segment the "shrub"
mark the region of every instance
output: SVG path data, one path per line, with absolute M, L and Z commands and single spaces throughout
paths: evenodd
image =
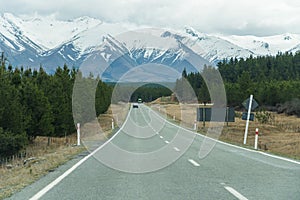
M 280 113 L 284 113 L 288 115 L 298 115 L 296 116 L 300 117 L 300 99 L 296 98 L 286 102 L 285 103 L 278 106 L 278 111 L 276 112 Z
M 258 121 L 259 122 L 263 124 L 271 123 L 274 122 L 275 118 L 274 115 L 271 115 L 273 114 L 264 110 L 262 110 L 257 112 L 256 112 L 255 116 Z
M 0 126 L 0 157 L 4 157 L 3 158 L 11 156 L 17 153 L 22 149 L 24 148 L 27 143 L 28 140 L 27 139 L 26 133 L 20 134 L 14 134 L 10 132 L 6 131 L 4 131 Z

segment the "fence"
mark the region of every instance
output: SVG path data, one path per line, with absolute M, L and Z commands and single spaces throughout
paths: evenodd
M 10 168 L 13 166 L 19 165 L 23 165 L 25 160 L 30 159 L 28 158 L 38 157 L 44 155 L 45 152 L 54 150 L 53 151 L 59 147 L 65 146 L 69 146 L 75 144 L 76 144 L 77 138 L 76 139 L 76 134 L 73 134 L 68 136 L 60 138 L 52 137 L 37 137 L 32 144 L 30 144 L 22 151 L 14 155 L 7 157 L 0 157 L 0 166 L 3 168 Z

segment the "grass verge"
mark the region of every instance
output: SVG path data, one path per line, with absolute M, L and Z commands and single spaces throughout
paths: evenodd
M 77 140 L 77 133 L 63 138 L 51 138 L 51 142 L 48 147 L 48 137 L 37 137 L 33 143 L 26 148 L 26 157 L 21 158 L 17 158 L 7 163 L 6 162 L 0 165 L 0 200 L 8 197 L 41 178 L 61 165 L 72 159 L 77 155 L 87 150 L 88 147 L 84 145 L 76 146 Z M 88 123 L 81 127 L 82 143 L 85 141 L 104 141 L 111 137 L 115 133 L 118 128 L 117 127 L 121 125 L 125 119 L 128 111 L 128 104 L 116 104 L 110 106 L 110 109 L 106 113 L 99 116 L 98 119 L 92 122 Z M 114 118 L 116 128 L 112 131 L 111 123 Z M 98 129 L 100 124 L 101 130 Z
M 235 122 L 228 123 L 228 127 L 226 123 L 225 123 L 221 134 L 219 140 L 240 146 L 253 149 L 254 147 L 255 129 L 258 128 L 259 132 L 258 148 L 259 150 L 286 157 L 298 160 L 300 160 L 300 119 L 295 116 L 287 116 L 283 114 L 271 113 L 274 119 L 268 123 L 264 124 L 257 120 L 249 122 L 249 127 L 247 141 L 247 145 L 243 145 L 243 141 L 246 121 L 242 120 L 239 116 L 235 118 Z M 182 125 L 189 128 L 193 128 L 196 118 L 196 105 L 180 104 L 164 104 L 162 105 L 157 103 L 149 104 L 154 109 L 168 115 L 167 116 L 172 119 L 175 116 L 176 121 Z M 205 128 L 202 122 L 197 122 L 197 131 L 204 135 L 206 135 L 210 123 L 206 121 Z M 238 116 L 242 113 L 237 113 Z

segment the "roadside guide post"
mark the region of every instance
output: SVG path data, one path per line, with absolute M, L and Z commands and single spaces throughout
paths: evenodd
M 111 126 L 113 130 L 114 128 L 114 119 L 112 119 L 112 123 Z
M 80 123 L 77 123 L 77 146 L 80 146 Z
M 256 149 L 257 151 L 258 139 L 258 128 L 256 128 L 255 139 L 254 149 Z
M 197 130 L 197 120 L 195 120 L 194 123 L 194 130 Z

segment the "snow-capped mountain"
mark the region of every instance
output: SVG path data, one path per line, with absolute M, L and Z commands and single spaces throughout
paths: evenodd
M 279 52 L 289 52 L 294 50 L 296 46 L 300 44 L 300 35 L 287 33 L 285 34 L 272 36 L 264 37 L 258 37 L 249 35 L 245 36 L 235 36 L 237 35 L 230 36 L 224 37 L 226 36 L 219 36 L 219 37 L 239 46 L 240 46 L 251 51 L 255 53 L 255 55 L 275 55 Z M 296 49 L 300 50 L 299 48 Z
M 221 60 L 233 57 L 240 58 L 246 58 L 250 56 L 270 55 L 274 55 L 280 52 L 296 52 L 300 50 L 300 35 L 294 34 L 285 34 L 267 37 L 226 35 L 202 33 L 190 27 L 179 30 L 141 29 L 146 27 L 139 27 L 129 24 L 106 23 L 98 19 L 87 17 L 82 17 L 71 20 L 59 20 L 54 16 L 24 16 L 18 17 L 8 13 L 0 15 L 0 52 L 3 51 L 8 59 L 9 63 L 15 66 L 33 67 L 37 68 L 41 65 L 50 73 L 54 71 L 56 67 L 66 64 L 70 67 L 78 67 L 88 59 L 92 55 L 96 55 L 100 65 L 110 65 L 103 73 L 103 79 L 108 81 L 117 80 L 127 71 L 142 64 L 153 63 L 171 66 L 180 73 L 184 67 L 191 71 L 195 70 L 191 64 L 185 58 L 190 55 L 199 55 L 210 62 L 214 64 Z

